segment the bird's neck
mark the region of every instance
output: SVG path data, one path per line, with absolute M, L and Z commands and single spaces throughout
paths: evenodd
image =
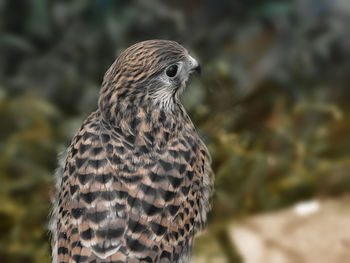
M 151 97 L 136 96 L 133 98 L 120 98 L 119 100 L 99 101 L 99 110 L 101 114 L 101 120 L 104 124 L 106 126 L 122 136 L 142 136 L 145 132 L 155 138 L 155 144 L 157 144 L 157 139 L 159 134 L 166 134 L 169 138 L 177 136 L 185 127 L 190 121 L 182 105 L 178 102 L 172 110 L 167 110 L 161 107 L 162 105 L 154 102 Z

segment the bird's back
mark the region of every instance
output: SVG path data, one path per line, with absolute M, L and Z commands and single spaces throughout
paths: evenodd
M 208 200 L 210 194 L 211 180 L 210 158 L 206 148 L 199 138 L 190 120 L 180 105 L 178 115 L 170 115 L 162 110 L 153 110 L 142 108 L 135 108 L 133 117 L 126 118 L 113 127 L 103 119 L 98 109 L 84 123 L 73 139 L 58 175 L 56 206 L 53 217 L 54 251 L 54 261 L 61 262 L 187 262 L 195 233 L 204 223 L 209 206 Z

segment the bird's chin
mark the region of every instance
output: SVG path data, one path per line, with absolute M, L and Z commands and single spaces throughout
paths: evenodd
M 178 85 L 180 86 L 176 88 L 174 94 L 175 98 L 179 98 L 183 93 L 186 87 L 186 84 L 187 80 L 183 82 L 182 81 L 181 85 Z

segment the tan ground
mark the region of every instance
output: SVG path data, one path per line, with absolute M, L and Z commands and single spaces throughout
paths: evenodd
M 233 224 L 229 227 L 229 231 L 232 241 L 236 244 L 237 248 L 245 263 L 343 263 L 350 262 L 350 198 L 343 198 L 339 200 L 318 201 L 316 200 L 298 206 L 298 210 L 294 207 L 281 211 L 247 218 L 241 222 Z M 223 256 L 219 253 L 215 256 L 200 255 L 193 258 L 193 263 L 210 263 L 208 262 L 228 263 Z M 215 250 L 215 244 L 212 244 L 210 249 Z

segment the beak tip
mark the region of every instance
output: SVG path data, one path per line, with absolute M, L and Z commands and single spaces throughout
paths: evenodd
M 197 60 L 190 56 L 189 55 L 189 59 L 191 72 L 196 72 L 199 76 L 201 72 L 201 69 L 200 65 L 197 61 Z
M 201 66 L 198 64 L 194 69 L 194 70 L 199 76 L 201 73 Z

